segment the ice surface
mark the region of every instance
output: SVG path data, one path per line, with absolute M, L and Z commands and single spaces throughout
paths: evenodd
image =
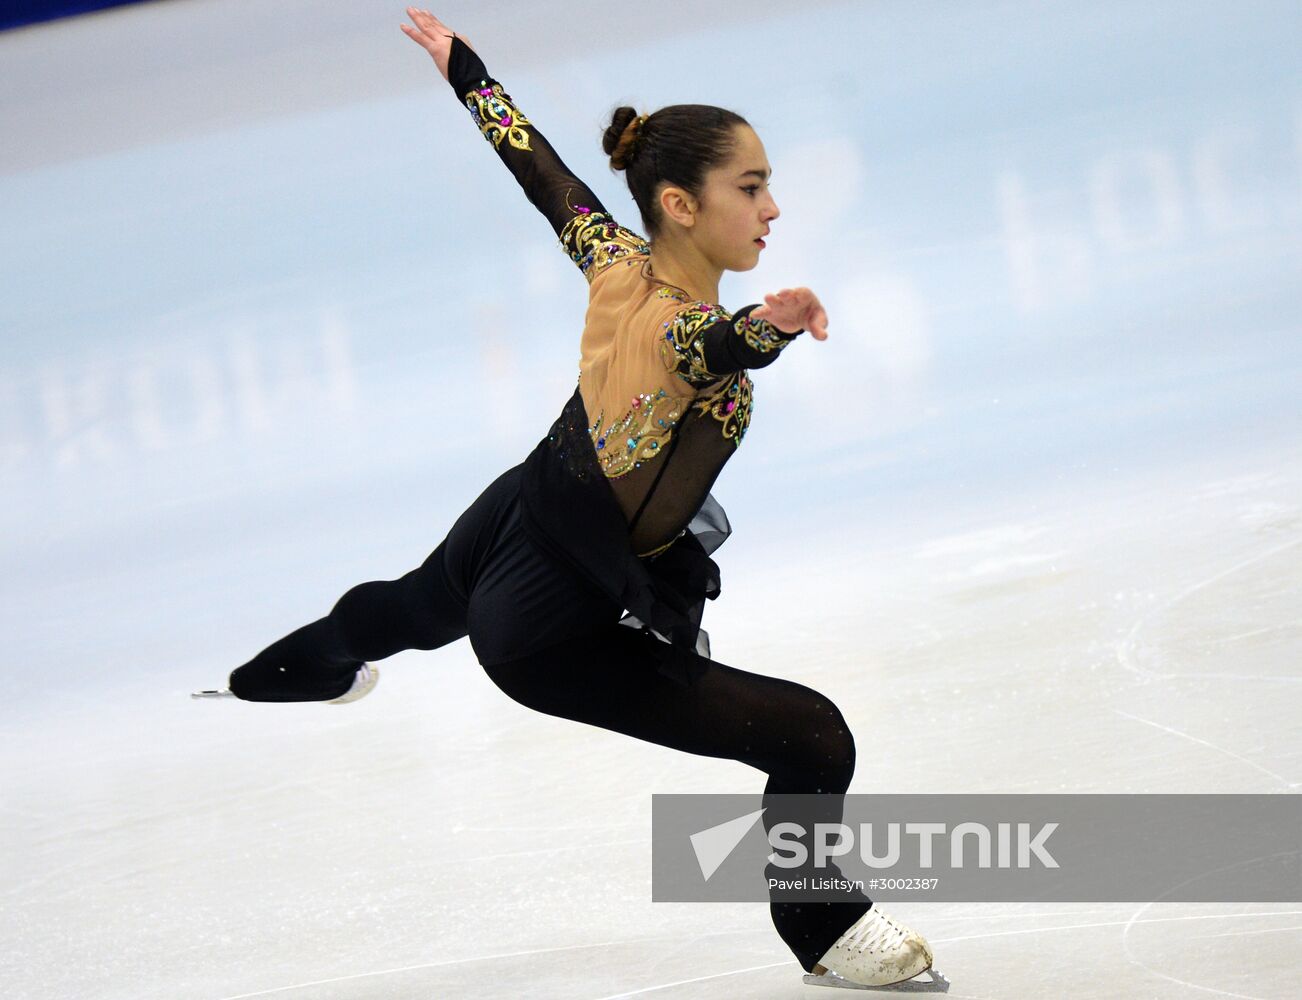
M 464 645 L 392 657 L 374 694 L 350 706 L 192 702 L 180 683 L 65 700 L 13 722 L 4 732 L 6 908 L 9 980 L 31 996 L 576 997 L 796 997 L 804 990 L 761 905 L 650 904 L 649 799 L 654 792 L 758 791 L 761 779 L 743 764 L 694 757 L 523 710 L 486 681 Z M 851 792 L 1296 792 L 1302 779 L 1302 681 L 1297 674 L 1302 480 L 1268 472 L 1255 479 L 1198 478 L 1078 494 L 1069 507 L 1044 502 L 879 548 L 850 565 L 835 547 L 809 544 L 804 563 L 767 559 L 765 542 L 752 540 L 710 617 L 718 660 L 804 682 L 833 696 L 855 730 L 860 758 Z M 893 904 L 889 907 L 928 936 L 957 997 L 1276 996 L 1297 966 L 1302 907 L 1282 905 Z M 799 594 L 810 610 L 803 634 L 768 634 L 755 605 L 780 593 Z M 1053 559 L 1035 563 L 1017 557 L 1050 548 Z M 1274 518 L 1252 515 L 1269 502 Z

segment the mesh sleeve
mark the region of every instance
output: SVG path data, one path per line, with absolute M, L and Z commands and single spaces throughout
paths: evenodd
M 590 188 L 572 173 L 533 122 L 517 107 L 500 82 L 491 77 L 480 57 L 459 38 L 453 38 L 448 70 L 449 82 L 461 98 L 482 133 L 520 185 L 529 201 L 548 219 L 563 248 L 590 283 L 606 267 L 629 254 L 650 252 L 644 237 L 617 224 Z

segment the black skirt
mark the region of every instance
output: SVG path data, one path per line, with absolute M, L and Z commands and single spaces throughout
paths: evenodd
M 710 556 L 732 532 L 724 510 L 708 492 L 699 508 L 669 546 L 653 555 L 639 556 L 633 552 L 626 519 L 596 458 L 580 391 L 576 388 L 552 427 L 522 465 L 520 510 L 524 529 L 540 551 L 574 572 L 629 612 L 621 623 L 642 627 L 660 640 L 656 656 L 659 672 L 683 685 L 691 685 L 705 671 L 710 654 L 708 633 L 700 627 L 705 601 L 716 599 L 722 590 L 719 567 Z
M 526 531 L 522 522 L 520 490 L 523 462 L 496 478 L 455 522 L 444 543 L 444 566 L 449 590 L 463 602 L 470 642 L 480 663 L 490 665 L 521 658 L 544 647 L 604 627 L 620 619 L 623 609 L 619 601 L 602 591 L 572 567 L 542 551 Z
M 524 461 L 498 476 L 457 520 L 440 548 L 447 589 L 460 602 L 471 644 L 481 664 L 492 665 L 522 658 L 543 648 L 608 626 L 613 622 L 644 629 L 658 639 L 656 661 L 661 674 L 688 686 L 703 672 L 710 653 L 708 634 L 700 626 L 704 605 L 721 593 L 719 567 L 709 556 L 732 532 L 725 513 L 710 494 L 671 545 L 652 556 L 638 556 L 632 549 L 624 516 L 595 458 L 580 394 L 576 389 L 549 433 Z

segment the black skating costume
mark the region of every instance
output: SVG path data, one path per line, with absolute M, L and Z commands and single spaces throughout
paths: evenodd
M 589 307 L 582 339 L 579 384 L 545 437 L 525 460 L 499 476 L 459 518 L 423 564 L 395 580 L 365 582 L 344 593 L 330 614 L 283 637 L 231 674 L 229 689 L 242 699 L 258 701 L 329 700 L 347 691 L 359 665 L 408 649 L 434 649 L 467 635 L 485 672 L 507 695 L 525 706 L 695 754 L 740 760 L 767 773 L 766 794 L 829 792 L 821 820 L 835 821 L 854 769 L 855 742 L 833 702 L 805 685 L 739 670 L 713 660 L 700 622 L 705 601 L 720 594 L 719 569 L 710 555 L 731 532 L 723 510 L 708 492 L 720 470 L 740 444 L 751 418 L 753 387 L 747 369 L 770 365 L 795 338 L 750 315 L 756 304 L 731 313 L 650 276 L 648 241 L 614 221 L 587 185 L 574 176 L 471 49 L 456 38 L 448 65 L 450 82 L 481 132 L 551 226 L 589 285 Z M 858 895 L 843 903 L 771 903 L 774 925 L 807 971 L 871 903 Z M 768 810 L 766 827 L 787 818 Z

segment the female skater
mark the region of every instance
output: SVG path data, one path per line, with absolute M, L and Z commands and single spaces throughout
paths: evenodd
M 590 287 L 577 388 L 529 458 L 498 477 L 459 518 L 425 563 L 395 580 L 363 583 L 345 592 L 328 615 L 289 634 L 231 673 L 227 694 L 250 701 L 353 701 L 371 691 L 379 675 L 370 662 L 407 649 L 435 649 L 466 635 L 486 673 L 509 697 L 531 708 L 695 754 L 740 760 L 767 773 L 765 795 L 820 792 L 821 819 L 838 821 L 855 760 L 854 742 L 836 705 L 807 686 L 732 668 L 709 658 L 708 636 L 699 628 L 704 601 L 719 596 L 719 572 L 710 555 L 731 531 L 709 488 L 750 424 L 753 390 L 747 369 L 770 365 L 806 328 L 816 340 L 826 339 L 826 312 L 808 288 L 784 289 L 732 314 L 717 304 L 720 274 L 754 268 L 778 209 L 766 185 L 770 171 L 763 145 L 741 116 L 712 106 L 676 105 L 645 116 L 619 107 L 602 141 L 614 169 L 624 169 L 650 241 L 615 222 L 591 190 L 572 174 L 467 43 L 426 11 L 409 8 L 405 34 L 425 49 L 534 206 L 546 217 Z M 927 942 L 858 895 L 844 901 L 812 903 L 770 902 L 775 928 L 803 967 L 829 985 L 900 983 L 932 966 Z M 765 810 L 765 828 L 782 819 L 776 808 Z

